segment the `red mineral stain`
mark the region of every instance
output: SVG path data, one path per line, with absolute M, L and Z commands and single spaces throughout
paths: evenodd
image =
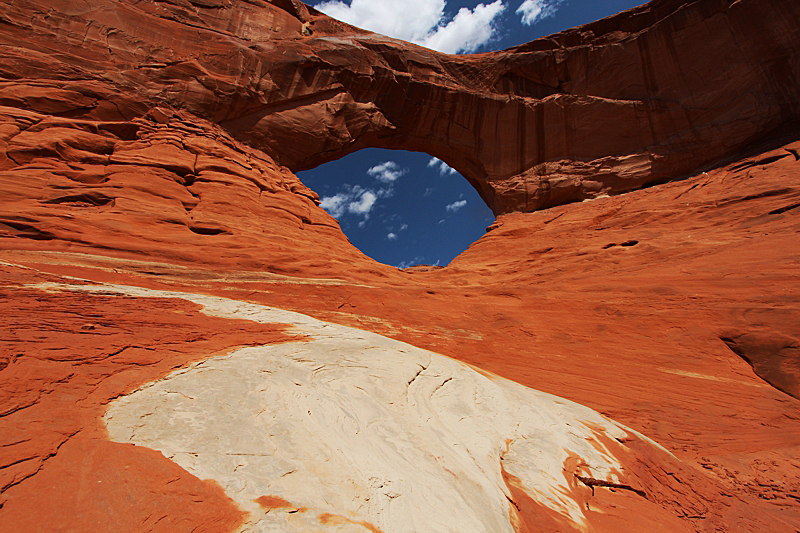
M 319 522 L 324 525 L 333 525 L 352 524 L 360 526 L 372 533 L 383 533 L 383 531 L 367 521 L 359 521 L 350 519 L 341 515 L 329 513 L 321 513 L 318 518 Z
M 268 510 L 284 508 L 297 508 L 295 506 L 286 500 L 280 497 L 271 495 L 264 495 L 254 500 L 257 503 L 263 508 Z
M 529 496 L 519 478 L 508 473 L 501 465 L 501 471 L 503 479 L 511 494 L 510 505 L 510 517 L 511 523 L 517 533 L 581 533 L 581 529 L 572 524 L 565 516 L 536 501 Z

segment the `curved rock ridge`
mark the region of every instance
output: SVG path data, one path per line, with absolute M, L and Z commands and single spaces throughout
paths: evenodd
M 230 264 L 282 274 L 314 270 L 322 277 L 351 266 L 369 273 L 379 271 L 388 276 L 394 269 L 376 263 L 351 245 L 331 216 L 317 206 L 318 196 L 265 153 L 237 141 L 217 125 L 185 112 L 155 106 L 142 117 L 126 121 L 84 120 L 0 107 L 0 185 L 0 237 L 13 237 L 14 247 L 90 251 L 100 249 L 128 257 L 165 256 L 172 262 Z M 318 250 L 314 258 L 298 256 L 296 243 L 304 242 Z
M 211 121 L 294 171 L 305 170 L 367 146 L 424 151 L 447 162 L 469 179 L 496 214 L 533 210 L 637 188 L 686 176 L 739 152 L 745 145 L 800 117 L 800 5 L 778 0 L 658 0 L 613 17 L 504 51 L 468 56 L 449 56 L 340 23 L 298 2 L 205 0 L 201 2 L 108 0 L 83 5 L 64 0 L 49 0 L 46 18 L 35 1 L 26 0 L 0 5 L 4 56 L 0 63 L 0 105 L 72 119 L 127 122 L 157 105 L 170 105 Z M 72 152 L 105 143 L 103 155 L 111 152 L 108 140 L 71 135 Z M 116 126 L 111 133 L 136 131 Z M 6 128 L 6 139 L 16 133 Z
M 597 486 L 629 491 L 680 531 L 686 526 L 647 500 L 666 501 L 671 490 L 643 474 L 642 457 L 668 464 L 675 459 L 653 442 L 583 406 L 474 369 L 453 359 L 369 332 L 317 320 L 301 314 L 218 297 L 109 284 L 81 285 L 42 283 L 34 288 L 153 298 L 181 298 L 202 306 L 203 314 L 267 324 L 290 324 L 292 332 L 309 340 L 272 346 L 249 347 L 191 364 L 110 403 L 104 419 L 112 440 L 156 449 L 195 476 L 215 480 L 250 517 L 239 531 L 307 531 L 314 527 L 338 532 L 342 524 L 360 525 L 373 532 L 515 532 L 530 518 L 520 514 L 520 495 L 551 511 L 549 517 L 566 530 L 585 531 L 595 520 L 580 490 Z M 631 452 L 630 441 L 641 442 L 649 452 Z

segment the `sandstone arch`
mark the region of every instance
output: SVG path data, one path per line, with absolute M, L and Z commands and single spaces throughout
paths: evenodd
M 797 119 L 798 3 L 788 1 L 659 0 L 611 18 L 506 51 L 467 57 L 441 55 L 337 23 L 292 0 L 13 1 L 0 4 L 0 267 L 5 341 L 0 354 L 1 410 L 0 531 L 101 523 L 122 516 L 125 526 L 140 532 L 151 518 L 168 532 L 179 522 L 234 530 L 242 514 L 218 489 L 178 469 L 162 456 L 108 441 L 97 416 L 107 402 L 186 363 L 244 343 L 281 341 L 282 331 L 204 319 L 191 304 L 110 295 L 100 282 L 216 296 L 288 309 L 399 339 L 586 405 L 652 437 L 677 456 L 680 469 L 647 453 L 625 475 L 659 475 L 640 498 L 641 484 L 588 477 L 576 459 L 563 465 L 592 511 L 618 509 L 619 523 L 640 531 L 642 515 L 652 518 L 652 531 L 666 527 L 655 509 L 682 523 L 677 529 L 796 532 L 798 526 L 800 403 L 760 379 L 720 338 L 766 357 L 766 369 L 793 372 L 791 343 L 798 335 L 798 240 L 797 133 L 780 143 L 768 132 Z M 701 172 L 693 178 L 595 202 L 558 206 L 547 212 L 505 214 L 491 231 L 444 270 L 402 271 L 374 262 L 355 250 L 292 172 L 364 146 L 397 141 L 429 150 L 471 177 L 496 213 L 531 210 Z M 408 118 L 396 99 L 398 79 L 409 80 L 407 94 L 449 133 L 423 128 Z M 515 524 L 545 516 L 502 471 L 518 511 Z M 771 145 L 727 165 L 700 172 L 762 136 Z M 53 292 L 55 282 L 80 288 L 91 282 L 100 291 L 90 298 Z M 507 121 L 503 139 L 478 127 Z M 147 507 L 166 491 L 176 498 Z M 138 491 L 118 490 L 126 477 Z
M 736 153 L 753 140 L 798 118 L 800 7 L 793 2 L 657 1 L 604 20 L 504 51 L 468 56 L 450 56 L 354 28 L 331 19 L 298 2 L 247 3 L 213 0 L 182 7 L 158 0 L 112 3 L 102 9 L 82 9 L 60 0 L 45 25 L 32 23 L 39 39 L 15 70 L 74 90 L 85 101 L 69 112 L 71 116 L 128 118 L 146 111 L 146 102 L 182 108 L 218 123 L 238 138 L 262 150 L 293 171 L 307 169 L 368 146 L 424 151 L 447 162 L 466 177 L 496 214 L 533 210 L 605 194 L 614 194 L 689 175 Z M 5 18 L 25 27 L 20 7 L 4 6 Z M 54 60 L 41 55 L 47 51 L 71 49 L 78 42 L 82 49 Z M 11 32 L 5 41 L 16 44 L 26 34 Z

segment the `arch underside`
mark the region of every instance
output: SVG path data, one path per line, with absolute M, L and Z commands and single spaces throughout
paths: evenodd
M 164 1 L 122 2 L 102 11 L 84 12 L 62 0 L 63 12 L 52 14 L 47 26 L 37 28 L 36 52 L 7 59 L 39 80 L 50 78 L 89 101 L 69 113 L 72 118 L 129 120 L 160 104 L 182 109 L 210 120 L 293 171 L 308 169 L 362 148 L 378 147 L 428 152 L 458 170 L 475 187 L 495 214 L 535 210 L 583 199 L 626 192 L 650 184 L 687 177 L 737 153 L 785 123 L 798 120 L 800 8 L 796 3 L 743 1 L 721 8 L 716 0 L 649 4 L 598 22 L 504 51 L 468 56 L 450 56 L 342 24 L 298 2 L 276 2 L 266 6 L 203 2 L 190 13 Z M 44 52 L 71 46 L 80 41 L 82 47 L 49 64 L 39 56 Z M 26 36 L 16 39 L 13 31 L 5 38 L 11 45 L 31 46 Z M 6 7 L 8 20 L 14 20 L 14 8 Z

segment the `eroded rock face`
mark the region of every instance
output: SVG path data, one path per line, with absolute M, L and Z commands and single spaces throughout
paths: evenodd
M 424 151 L 445 161 L 466 176 L 496 214 L 537 209 L 680 178 L 734 154 L 749 143 L 798 118 L 800 7 L 790 1 L 657 1 L 613 17 L 505 51 L 471 56 L 448 56 L 341 24 L 298 2 L 251 3 L 214 1 L 183 4 L 159 1 L 91 3 L 82 8 L 72 2 L 53 0 L 46 17 L 38 17 L 36 3 L 20 2 L 3 6 L 5 61 L 1 69 L 11 81 L 0 87 L 0 104 L 73 118 L 130 120 L 157 104 L 168 104 L 207 119 L 296 172 L 370 146 Z
M 152 297 L 178 296 L 203 305 L 206 314 L 270 324 L 292 324 L 294 332 L 304 335 L 302 342 L 246 348 L 183 369 L 111 404 L 104 418 L 111 440 L 134 443 L 158 450 L 200 478 L 216 480 L 250 517 L 244 531 L 307 531 L 327 522 L 370 525 L 382 531 L 409 532 L 514 532 L 514 499 L 504 476 L 514 480 L 530 499 L 551 512 L 566 529 L 586 530 L 592 516 L 573 493 L 580 480 L 638 491 L 639 480 L 624 477 L 620 443 L 641 438 L 587 408 L 492 375 L 483 375 L 463 363 L 373 333 L 319 321 L 303 315 L 234 300 L 155 291 L 122 286 L 74 287 L 64 288 Z M 279 498 L 292 505 L 265 506 L 263 498 Z M 644 442 L 652 455 L 666 455 L 649 442 Z M 680 522 L 667 514 L 667 520 L 682 529 Z
M 128 372 L 84 397 L 84 379 L 105 365 L 158 365 L 187 359 L 187 353 L 172 354 L 163 361 L 135 346 L 89 356 L 91 370 L 73 385 L 88 426 L 78 426 L 57 445 L 57 461 L 44 464 L 50 457 L 40 459 L 38 471 L 10 481 L 4 506 L 10 525 L 46 529 L 60 523 L 56 511 L 38 516 L 31 512 L 30 489 L 61 483 L 54 506 L 63 523 L 81 531 L 103 516 L 92 507 L 85 518 L 63 507 L 68 502 L 83 508 L 87 483 L 115 516 L 109 527 L 116 531 L 168 531 L 172 528 L 251 532 L 320 530 L 514 532 L 542 526 L 549 531 L 639 531 L 643 522 L 674 531 L 692 531 L 678 516 L 700 504 L 715 522 L 721 515 L 719 487 L 694 473 L 654 442 L 578 404 L 531 389 L 432 352 L 376 334 L 261 305 L 219 297 L 119 285 L 45 281 L 25 286 L 24 291 L 56 300 L 74 300 L 76 292 L 97 305 L 99 318 L 106 318 L 115 307 L 148 306 L 152 299 L 163 317 L 191 303 L 200 306 L 210 326 L 251 324 L 251 343 L 267 338 L 270 344 L 244 348 L 191 363 L 132 392 L 129 387 L 157 369 Z M 103 418 L 111 441 L 146 447 L 137 451 L 107 442 L 91 425 L 99 404 L 109 403 Z M 174 341 L 183 352 L 192 350 L 182 335 L 199 320 L 197 316 L 175 322 Z M 624 493 L 615 503 L 594 500 L 596 486 Z M 692 499 L 670 481 L 676 475 L 692 482 Z M 648 517 L 631 523 L 628 514 L 614 511 L 620 503 Z M 195 505 L 185 509 L 170 509 L 190 490 Z M 127 508 L 119 499 L 145 503 L 142 514 Z M 78 475 L 67 470 L 66 458 L 82 464 Z M 170 470 L 164 457 L 183 467 L 188 473 Z M 112 464 L 123 464 L 125 472 L 115 475 L 108 471 Z M 97 326 L 87 323 L 82 329 L 92 337 Z M 126 490 L 101 484 L 108 481 L 125 484 Z M 23 451 L 12 445 L 7 454 L 12 457 Z M 50 363 L 56 374 L 69 366 Z M 141 476 L 151 468 L 157 469 L 146 482 Z M 59 362 L 76 361 L 68 351 Z M 155 493 L 153 499 L 141 496 L 142 489 Z M 36 411 L 53 414 L 34 402 Z M 28 430 L 34 442 L 43 436 Z M 220 516 L 208 516 L 216 506 Z M 164 318 L 153 317 L 151 327 Z
M 401 458 L 425 465 L 425 486 L 457 503 L 458 518 L 477 516 L 493 531 L 695 531 L 796 532 L 800 526 L 800 413 L 797 348 L 800 330 L 798 135 L 790 126 L 797 117 L 798 8 L 794 2 L 662 1 L 507 51 L 471 56 L 447 56 L 340 24 L 294 0 L 254 1 L 24 2 L 0 4 L 0 307 L 4 318 L 0 351 L 0 531 L 146 531 L 234 531 L 260 527 L 395 532 L 438 519 L 435 506 L 409 488 Z M 358 252 L 293 173 L 369 145 L 427 151 L 462 171 L 500 217 L 489 233 L 444 269 L 398 271 Z M 316 436 L 347 426 L 366 437 L 351 449 L 341 440 Z M 200 313 L 197 305 L 223 302 L 240 311 L 221 318 Z M 226 458 L 228 440 L 246 444 L 257 459 Z M 278 476 L 281 459 L 298 462 L 302 482 Z M 292 311 L 262 322 L 264 306 Z M 686 179 L 609 198 L 655 181 Z M 276 475 L 259 478 L 246 466 L 257 463 Z M 277 447 L 303 435 L 302 446 Z M 205 372 L 215 387 L 198 385 Z

